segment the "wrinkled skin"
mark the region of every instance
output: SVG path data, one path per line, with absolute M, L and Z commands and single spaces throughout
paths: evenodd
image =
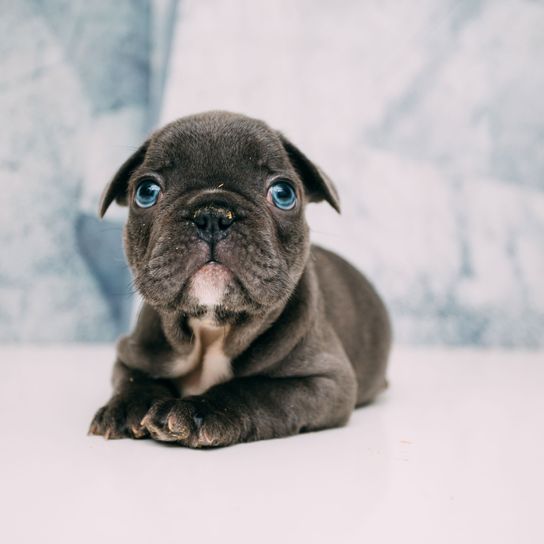
M 114 393 L 109 403 L 97 412 L 89 432 L 109 438 L 149 438 L 194 447 L 209 447 L 283 436 L 346 424 L 354 407 L 371 401 L 385 386 L 385 372 L 390 343 L 390 326 L 385 308 L 366 278 L 338 256 L 310 245 L 304 210 L 307 202 L 325 200 L 339 211 L 338 197 L 332 182 L 287 139 L 260 121 L 224 112 L 212 112 L 180 119 L 156 132 L 121 168 L 104 193 L 101 209 L 102 216 L 113 200 L 131 207 L 125 231 L 125 248 L 136 286 L 146 302 L 133 332 L 119 342 L 113 380 Z M 197 325 L 210 322 L 223 333 L 222 349 L 229 362 L 227 375 L 197 395 L 187 394 L 176 379 L 184 379 L 175 362 L 189 360 L 195 352 Z M 279 209 L 272 201 L 268 189 L 277 180 L 286 180 L 296 192 L 297 202 L 292 210 Z M 134 200 L 138 183 L 149 178 L 162 187 L 157 203 L 149 208 L 138 207 Z M 197 222 L 204 213 L 228 222 L 229 226 L 204 236 Z M 221 285 L 220 302 L 208 303 L 205 294 Z M 194 288 L 198 277 L 202 290 Z

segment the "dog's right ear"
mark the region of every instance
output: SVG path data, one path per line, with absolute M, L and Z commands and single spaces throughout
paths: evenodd
M 102 219 L 111 203 L 115 200 L 117 204 L 127 206 L 127 188 L 130 177 L 134 171 L 143 162 L 149 143 L 148 139 L 124 162 L 105 189 L 102 195 L 99 206 L 99 215 Z

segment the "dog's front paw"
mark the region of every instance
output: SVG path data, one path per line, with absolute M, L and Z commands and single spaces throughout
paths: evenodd
M 219 409 L 212 407 L 203 397 L 191 397 L 184 399 L 173 399 L 160 401 L 154 404 L 144 418 L 141 423 L 153 438 L 159 441 L 176 442 L 192 448 L 217 447 L 231 445 L 241 440 L 241 425 L 237 418 L 227 409 Z
M 151 405 L 151 400 L 142 396 L 127 396 L 116 395 L 104 406 L 97 411 L 91 423 L 89 430 L 89 434 L 96 435 L 100 435 L 107 439 L 132 438 L 145 438 L 149 435 L 146 429 L 141 423 L 142 419 L 148 411 Z

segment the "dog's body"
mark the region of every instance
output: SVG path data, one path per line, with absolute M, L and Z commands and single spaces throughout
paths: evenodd
M 360 273 L 337 255 L 309 244 L 304 208 L 306 201 L 326 200 L 338 210 L 337 192 L 329 179 L 290 142 L 260 121 L 222 111 L 182 118 L 154 134 L 121 168 L 106 190 L 100 213 L 104 213 L 113 199 L 131 206 L 125 234 L 125 246 L 136 284 L 145 301 L 133 334 L 120 340 L 114 374 L 114 395 L 108 404 L 96 413 L 90 432 L 108 437 L 148 437 L 195 447 L 220 446 L 342 425 L 346 423 L 354 407 L 370 402 L 386 385 L 385 374 L 391 334 L 386 310 L 370 284 Z

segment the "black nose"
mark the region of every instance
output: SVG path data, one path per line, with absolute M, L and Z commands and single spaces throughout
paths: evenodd
M 198 231 L 198 235 L 204 240 L 208 242 L 217 241 L 227 236 L 230 227 L 234 221 L 235 217 L 232 211 L 225 208 L 208 207 L 196 211 L 193 217 L 193 222 L 196 226 Z

